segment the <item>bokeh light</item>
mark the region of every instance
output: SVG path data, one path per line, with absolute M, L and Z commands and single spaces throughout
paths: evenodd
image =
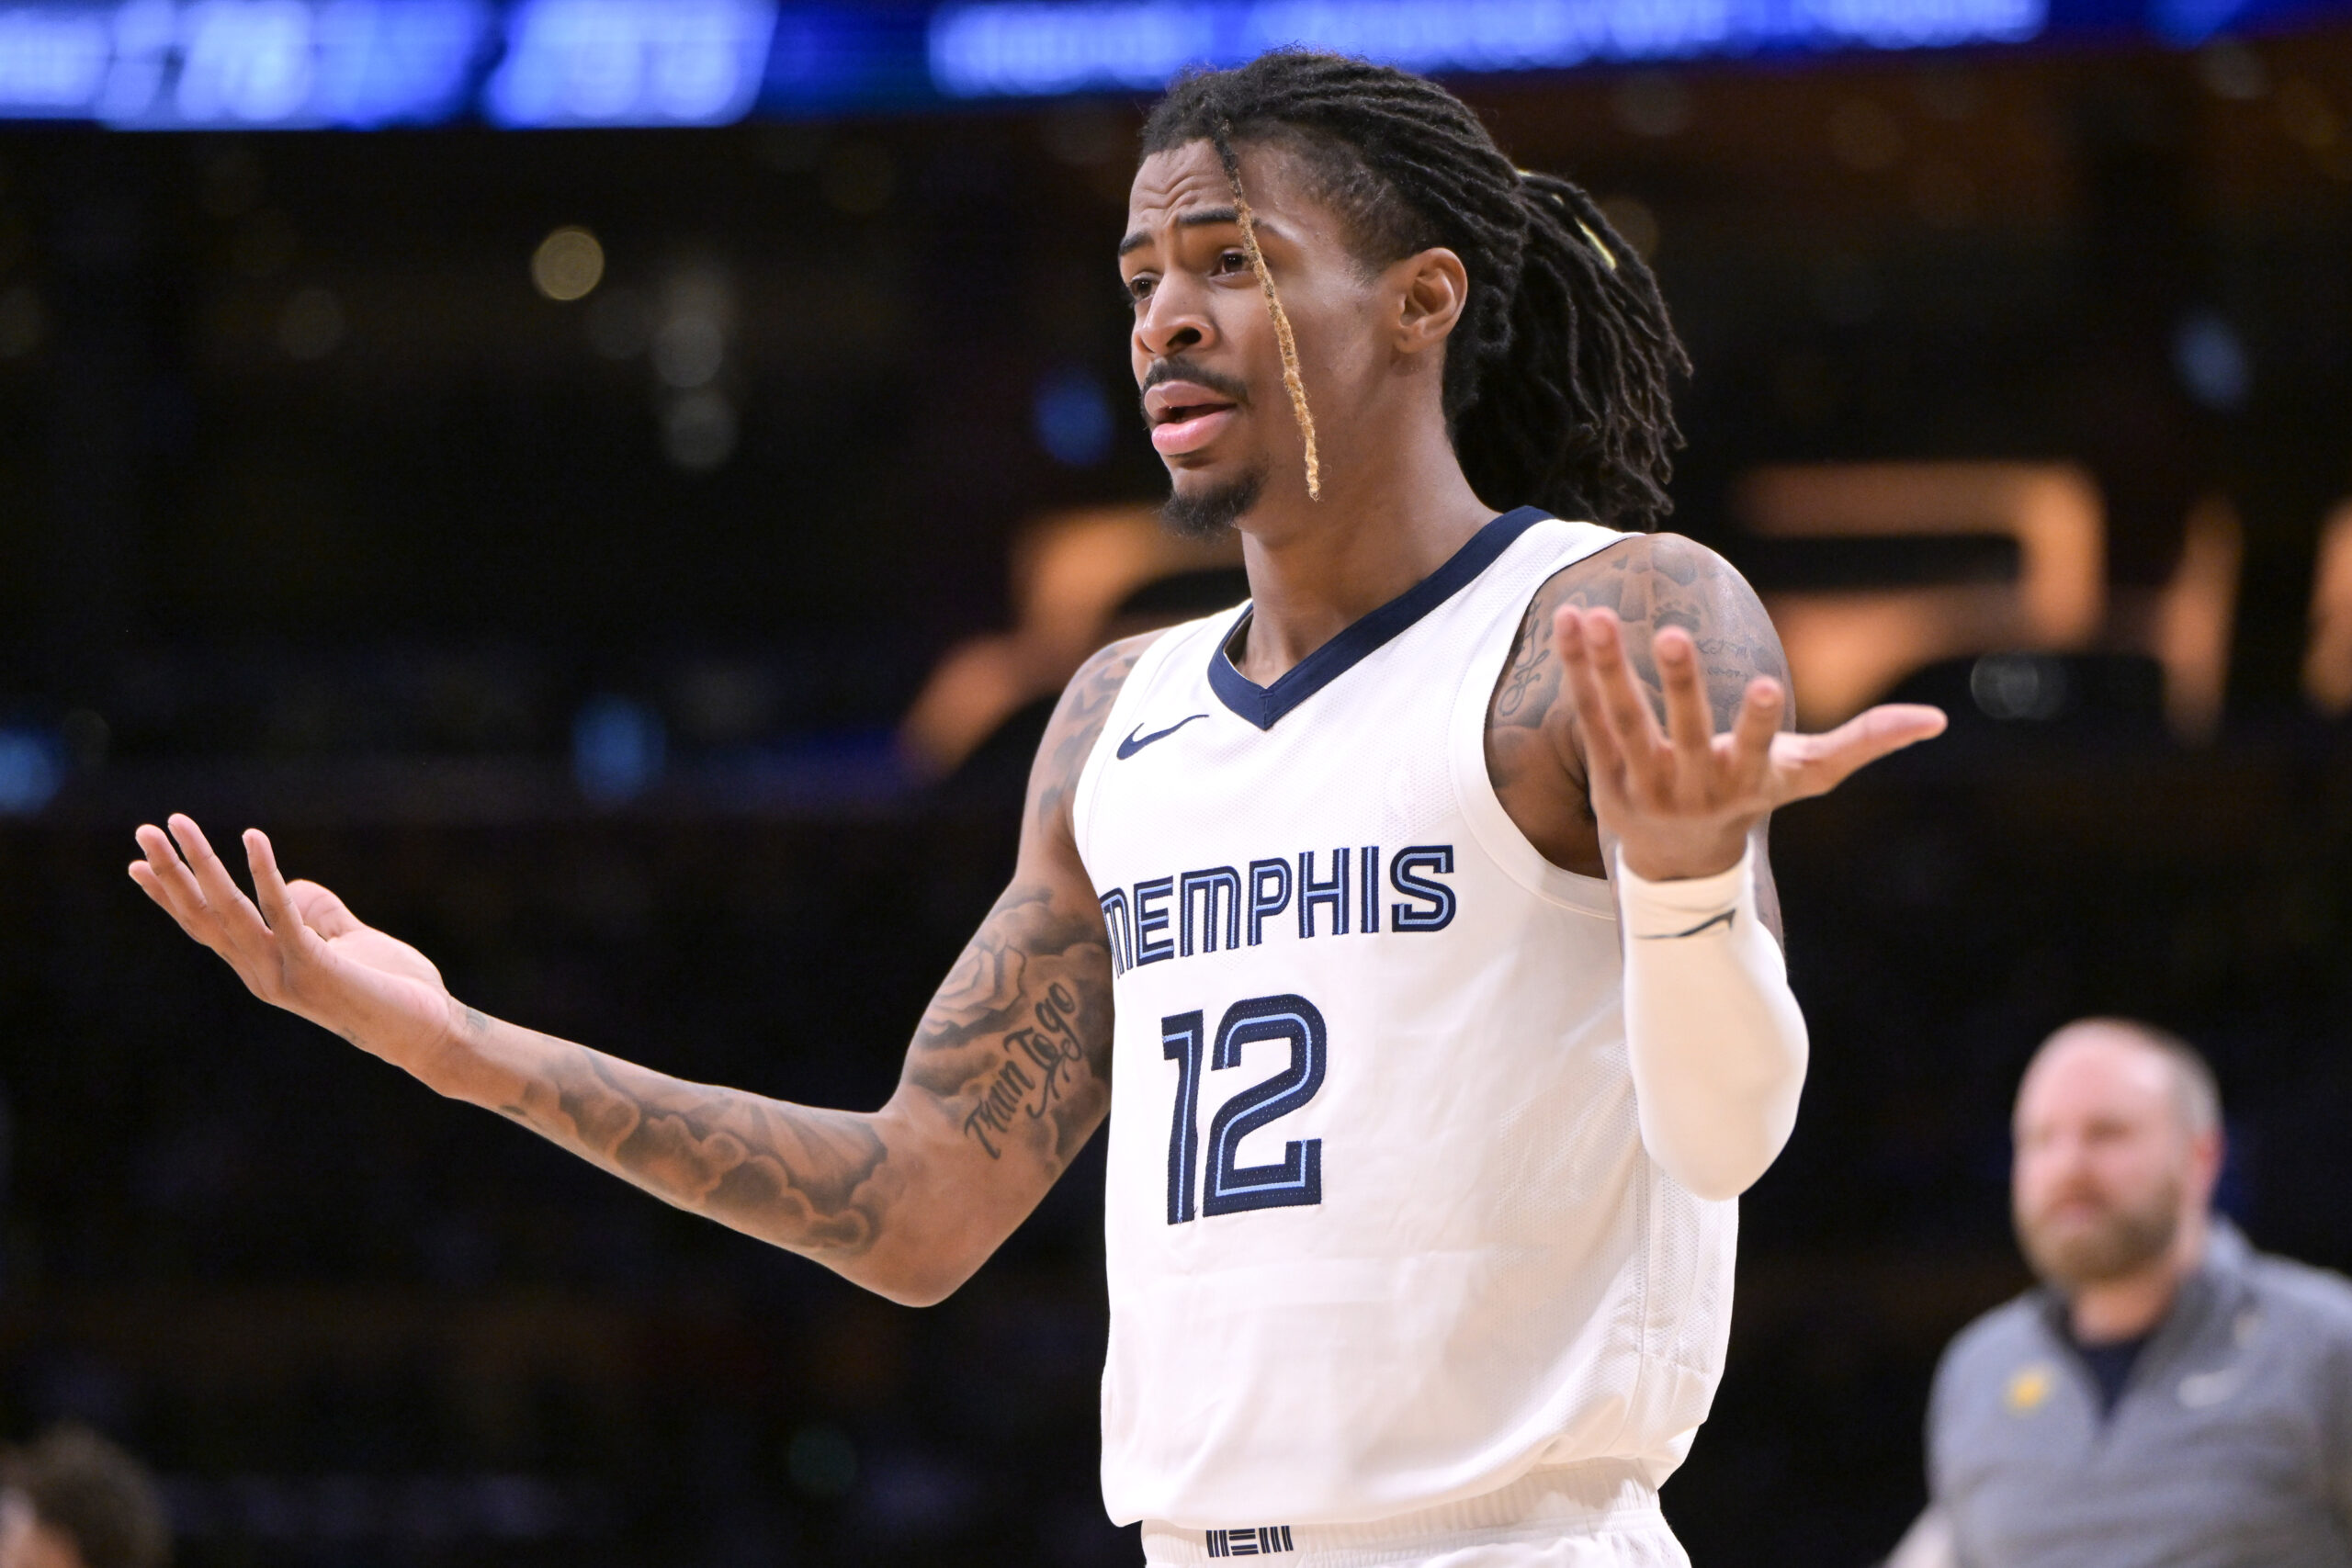
M 531 275 L 535 286 L 545 298 L 560 302 L 576 301 L 594 290 L 604 276 L 605 262 L 604 249 L 595 236 L 583 227 L 567 226 L 554 230 L 537 245 L 531 259 Z

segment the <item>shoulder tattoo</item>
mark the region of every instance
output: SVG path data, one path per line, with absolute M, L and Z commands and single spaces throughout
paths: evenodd
M 1559 701 L 1562 672 L 1552 645 L 1552 618 L 1561 607 L 1609 608 L 1624 626 L 1629 663 L 1662 714 L 1663 688 L 1650 649 L 1652 637 L 1665 626 L 1679 626 L 1694 639 L 1716 727 L 1728 728 L 1750 681 L 1761 674 L 1788 683 L 1786 660 L 1767 613 L 1746 581 L 1715 552 L 1678 536 L 1635 536 L 1562 570 L 1544 584 L 1530 603 L 1490 707 L 1489 731 L 1545 728 L 1566 721 Z

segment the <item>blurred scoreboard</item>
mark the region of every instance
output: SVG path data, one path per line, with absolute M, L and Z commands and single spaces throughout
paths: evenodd
M 505 126 L 718 124 L 751 113 L 767 79 L 779 17 L 775 5 L 745 0 L 86 0 L 77 4 L 0 5 L 0 118 L 88 119 L 121 128 L 370 128 L 477 118 Z
M 1800 57 L 1818 53 L 2158 40 L 2185 47 L 2225 32 L 2262 32 L 2352 19 L 2352 0 L 968 0 L 949 4 L 798 5 L 772 0 L 54 0 L 0 3 L 0 119 L 84 121 L 127 129 L 353 129 L 469 121 L 509 128 L 715 125 L 744 118 L 913 108 L 967 101 L 1156 90 L 1187 64 L 1236 62 L 1276 45 L 1306 42 L 1442 75 L 1541 72 L 1617 63 Z

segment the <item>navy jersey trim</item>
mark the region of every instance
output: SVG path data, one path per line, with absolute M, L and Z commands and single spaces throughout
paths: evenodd
M 1447 601 L 1480 575 L 1529 528 L 1551 516 L 1539 508 L 1522 507 L 1493 518 L 1430 576 L 1348 626 L 1268 686 L 1261 687 L 1244 677 L 1232 662 L 1227 649 L 1248 624 L 1249 608 L 1212 649 L 1208 672 L 1212 691 L 1229 710 L 1265 732 L 1285 715 Z

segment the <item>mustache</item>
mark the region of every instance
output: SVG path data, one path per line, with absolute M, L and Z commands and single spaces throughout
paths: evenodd
M 2046 1192 L 2037 1207 L 2041 1212 L 2072 1202 L 2083 1202 L 2104 1208 L 2116 1207 L 2113 1196 L 2103 1189 L 2090 1182 L 2076 1180 Z
M 1168 381 L 1180 379 L 1193 383 L 1246 406 L 1250 400 L 1246 384 L 1239 379 L 1208 368 L 1181 355 L 1153 361 L 1138 389 L 1140 394 Z

